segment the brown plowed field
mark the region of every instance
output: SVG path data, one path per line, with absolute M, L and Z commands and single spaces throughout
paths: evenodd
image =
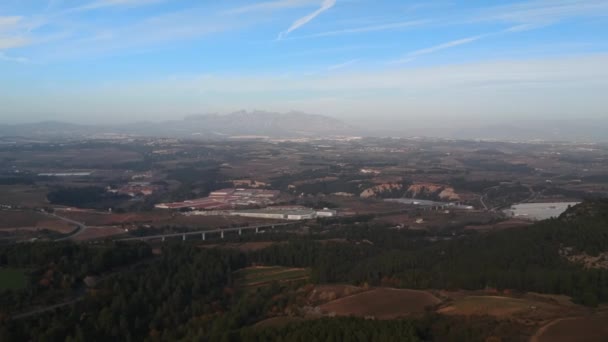
M 608 313 L 603 313 L 589 316 L 570 318 L 565 318 L 556 320 L 540 328 L 532 338 L 530 342 L 603 342 L 608 341 Z
M 393 319 L 413 314 L 424 313 L 427 307 L 431 307 L 440 303 L 440 300 L 428 292 L 415 290 L 384 288 L 378 288 L 372 290 L 335 300 L 321 306 L 322 311 L 340 316 L 372 316 L 378 319 Z
M 15 229 L 37 231 L 35 230 L 46 229 L 59 232 L 60 233 L 69 233 L 75 229 L 75 225 L 70 223 L 35 212 L 25 211 L 0 211 L 0 230 L 11 231 Z

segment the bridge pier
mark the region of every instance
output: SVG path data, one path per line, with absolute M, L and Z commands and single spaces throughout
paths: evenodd
M 161 240 L 163 242 L 165 242 L 165 236 L 163 236 Z
M 255 233 L 258 233 L 259 231 L 259 227 L 255 227 Z
M 239 235 L 242 235 L 242 229 L 239 229 L 238 232 Z
M 202 233 L 202 240 L 205 241 L 206 239 L 205 233 Z
M 185 240 L 186 242 L 186 234 L 183 234 L 182 238 L 184 242 Z
M 221 239 L 224 239 L 224 232 L 222 229 L 221 234 Z

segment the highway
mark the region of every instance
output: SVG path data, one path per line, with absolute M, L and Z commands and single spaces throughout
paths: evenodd
M 505 205 L 494 206 L 496 207 L 490 207 L 485 203 L 484 198 L 488 198 L 488 193 L 492 190 L 500 188 L 500 184 L 499 186 L 495 186 L 485 189 L 480 197 L 480 202 L 486 211 L 494 211 L 499 209 Z M 510 206 L 521 203 L 525 203 L 530 202 L 538 197 L 538 193 L 536 193 L 531 185 L 525 184 L 520 184 L 523 186 L 527 188 L 530 193 L 529 197 L 519 202 L 513 203 Z
M 45 211 L 40 211 L 44 214 L 64 221 L 73 224 L 77 226 L 76 230 L 75 230 L 68 235 L 64 237 L 54 240 L 57 241 L 61 241 L 71 239 L 81 234 L 88 228 L 84 223 L 73 220 L 53 213 L 49 213 Z
M 163 240 L 167 238 L 176 237 L 182 237 L 183 240 L 186 240 L 187 236 L 198 235 L 205 239 L 207 234 L 219 234 L 223 239 L 224 233 L 229 232 L 237 232 L 240 234 L 246 230 L 254 230 L 258 233 L 259 229 L 268 228 L 273 228 L 286 226 L 293 225 L 300 223 L 300 221 L 295 221 L 297 222 L 280 223 L 251 226 L 236 227 L 232 228 L 196 231 L 190 232 L 178 233 L 162 234 L 128 238 L 115 239 L 114 241 L 143 241 L 160 239 Z

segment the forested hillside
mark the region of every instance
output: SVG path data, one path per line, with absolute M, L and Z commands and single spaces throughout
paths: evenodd
M 28 341 L 158 340 L 259 341 L 278 339 L 289 340 L 342 340 L 353 337 L 359 340 L 446 340 L 447 336 L 457 336 L 456 340 L 480 341 L 489 336 L 511 336 L 511 340 L 523 339 L 515 323 L 495 322 L 490 319 L 465 320 L 433 314 L 420 318 L 386 322 L 351 319 L 328 319 L 298 323 L 275 329 L 253 329 L 252 325 L 298 303 L 299 283 L 274 284 L 249 291 L 240 290 L 233 279 L 234 271 L 253 264 L 311 267 L 313 283 L 347 283 L 423 289 L 476 289 L 493 288 L 570 295 L 578 302 L 591 307 L 608 301 L 608 271 L 604 269 L 587 269 L 560 256 L 560 250 L 565 247 L 592 255 L 608 250 L 608 201 L 586 202 L 571 209 L 559 218 L 538 223 L 528 227 L 481 234 L 475 234 L 434 242 L 417 233 L 369 227 L 363 224 L 332 232 L 332 236 L 343 236 L 340 242 L 323 241 L 313 232 L 307 236 L 293 236 L 289 242 L 276 244 L 253 253 L 221 248 L 208 249 L 182 243 L 167 244 L 156 257 L 145 244 L 127 244 L 75 245 L 68 243 L 32 243 L 0 248 L 0 268 L 23 269 L 30 281 L 23 290 L 6 290 L 1 294 L 0 341 Z M 76 302 L 56 310 L 16 320 L 15 314 L 75 296 L 81 296 Z M 99 281 L 84 292 L 83 279 L 90 275 L 98 275 Z

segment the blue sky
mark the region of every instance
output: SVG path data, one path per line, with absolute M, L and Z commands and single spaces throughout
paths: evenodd
M 608 0 L 450 1 L 295 0 L 245 1 L 170 0 L 1 0 L 0 5 L 0 121 L 12 123 L 45 120 L 92 122 L 176 119 L 191 114 L 232 111 L 241 109 L 283 111 L 298 110 L 369 122 L 382 118 L 405 123 L 426 120 L 503 120 L 509 118 L 608 118 L 608 5 Z

